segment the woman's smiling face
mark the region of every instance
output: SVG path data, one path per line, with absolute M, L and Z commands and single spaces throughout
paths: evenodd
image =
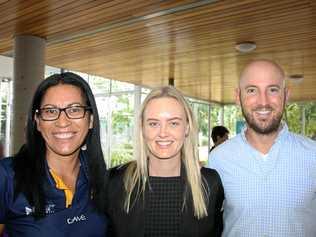
M 152 159 L 154 158 L 159 159 L 168 159 L 175 158 L 180 159 L 181 153 L 181 149 L 184 143 L 185 137 L 188 132 L 188 127 L 187 120 L 183 106 L 175 99 L 170 97 L 154 98 L 148 103 L 144 111 L 143 122 L 143 131 L 145 142 L 150 152 L 149 158 Z
M 41 116 L 36 115 L 35 118 L 38 130 L 42 135 L 46 143 L 47 155 L 69 156 L 79 152 L 81 146 L 87 135 L 89 128 L 92 128 L 92 124 L 93 116 L 87 111 L 84 117 L 79 119 L 71 119 L 66 116 L 65 111 L 62 111 L 58 119 L 53 121 L 45 121 L 41 119 Z M 47 108 L 63 108 L 75 106 L 86 106 L 86 102 L 81 90 L 76 86 L 64 84 L 59 84 L 48 89 L 42 99 L 41 105 L 40 109 Z

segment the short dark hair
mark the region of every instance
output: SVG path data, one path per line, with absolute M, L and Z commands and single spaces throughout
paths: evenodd
M 45 216 L 45 204 L 44 183 L 46 176 L 46 163 L 45 159 L 46 151 L 45 141 L 37 128 L 36 122 L 34 118 L 37 109 L 39 109 L 44 95 L 49 88 L 62 84 L 72 85 L 80 88 L 88 106 L 90 107 L 93 115 L 93 128 L 89 130 L 84 142 L 88 149 L 80 152 L 85 152 L 87 159 L 90 187 L 92 199 L 95 205 L 98 210 L 103 210 L 103 200 L 100 196 L 104 183 L 104 176 L 106 171 L 106 167 L 102 151 L 100 140 L 100 131 L 99 118 L 96 103 L 91 89 L 88 83 L 82 78 L 76 74 L 67 71 L 66 73 L 56 74 L 49 76 L 39 84 L 34 94 L 27 118 L 25 138 L 25 143 L 21 148 L 14 158 L 15 184 L 15 199 L 19 193 L 23 193 L 31 205 L 35 207 L 34 217 L 40 217 Z
M 214 127 L 213 127 L 211 135 L 213 142 L 216 143 L 217 141 L 217 137 L 220 136 L 218 137 L 222 137 L 226 134 L 230 132 L 229 131 L 226 127 L 222 126 L 216 126 Z

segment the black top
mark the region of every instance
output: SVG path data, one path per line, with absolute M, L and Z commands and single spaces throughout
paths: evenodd
M 148 202 L 147 207 L 145 211 L 145 237 L 175 237 L 179 236 L 181 215 L 181 208 L 183 201 L 183 190 L 182 186 L 181 177 L 149 177 Z
M 145 195 L 138 196 L 137 198 L 135 190 L 132 194 L 131 199 L 131 204 L 129 214 L 124 209 L 124 204 L 126 193 L 123 180 L 127 165 L 111 168 L 108 174 L 108 184 L 106 188 L 106 202 L 108 205 L 106 208 L 109 220 L 108 232 L 108 236 L 115 237 L 145 237 L 146 222 L 147 212 L 149 209 L 150 184 L 146 186 Z M 181 173 L 180 182 L 181 187 L 184 191 L 182 192 L 181 201 L 179 232 L 179 236 L 184 237 L 220 237 L 222 232 L 222 216 L 221 209 L 224 196 L 223 187 L 219 175 L 215 170 L 206 168 L 201 168 L 201 173 L 203 182 L 207 187 L 210 194 L 208 198 L 207 208 L 208 216 L 198 220 L 194 215 L 192 196 L 188 190 L 184 174 Z M 186 204 L 182 206 L 184 199 Z M 174 214 L 174 219 L 177 219 Z

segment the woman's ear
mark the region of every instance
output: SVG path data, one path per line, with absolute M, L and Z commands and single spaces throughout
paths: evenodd
M 36 124 L 36 127 L 39 132 L 41 131 L 40 128 L 39 120 L 37 115 L 35 112 L 34 116 L 34 120 Z
M 90 115 L 89 129 L 92 129 L 93 127 L 93 120 L 94 122 L 93 114 Z
M 188 122 L 186 125 L 185 133 L 185 137 L 187 137 L 189 135 L 190 127 Z

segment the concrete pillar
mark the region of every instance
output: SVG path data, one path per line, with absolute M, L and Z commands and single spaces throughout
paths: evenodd
M 44 79 L 45 71 L 45 40 L 36 36 L 24 35 L 16 36 L 14 40 L 14 68 L 13 89 L 11 127 L 10 155 L 16 153 L 25 141 L 25 127 L 28 110 L 35 90 L 40 81 Z

